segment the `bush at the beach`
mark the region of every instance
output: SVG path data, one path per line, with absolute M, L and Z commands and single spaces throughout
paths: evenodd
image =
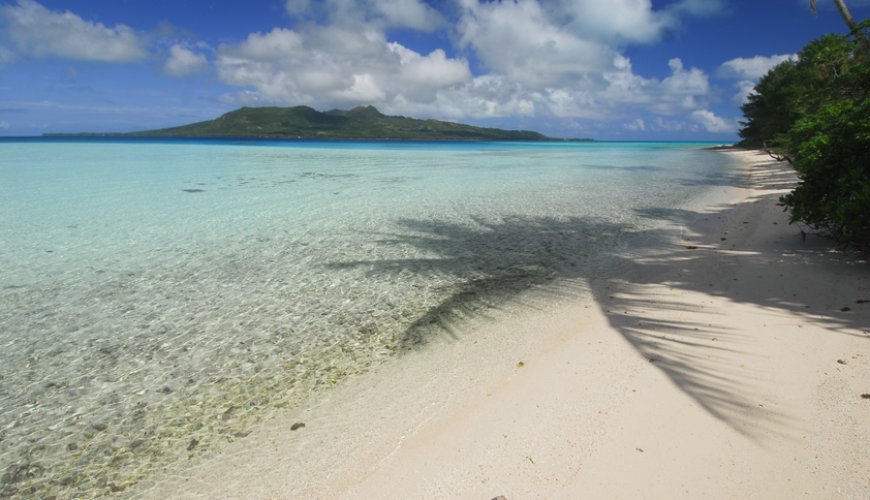
M 744 146 L 763 147 L 788 157 L 800 175 L 800 183 L 792 193 L 781 198 L 781 203 L 791 210 L 790 222 L 803 222 L 812 228 L 827 231 L 843 245 L 870 250 L 870 56 L 860 46 L 853 34 L 849 36 L 827 35 L 811 42 L 799 52 L 797 61 L 786 61 L 774 68 L 760 80 L 748 102 L 742 109 L 747 119 L 740 133 Z M 870 22 L 864 21 L 858 29 L 868 30 Z
M 864 101 L 843 100 L 799 121 L 789 134 L 793 144 L 797 145 L 794 155 L 794 163 L 800 174 L 801 183 L 792 193 L 782 197 L 781 202 L 791 210 L 790 222 L 800 221 L 813 228 L 826 230 L 842 244 L 870 250 L 870 102 Z

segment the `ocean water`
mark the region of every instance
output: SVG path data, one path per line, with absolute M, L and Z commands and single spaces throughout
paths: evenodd
M 547 299 L 582 296 L 594 282 L 617 275 L 632 254 L 657 241 L 662 223 L 732 174 L 732 158 L 691 143 L 490 143 L 65 140 L 0 140 L 0 498 L 123 496 L 125 488 L 159 470 L 245 436 L 268 413 L 296 404 L 308 395 L 376 364 L 397 360 L 405 350 L 426 349 L 460 331 L 465 322 L 477 316 L 514 314 L 506 305 L 516 296 L 545 289 Z

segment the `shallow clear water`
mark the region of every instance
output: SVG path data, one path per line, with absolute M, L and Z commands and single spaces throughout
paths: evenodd
M 478 314 L 510 314 L 498 306 L 527 290 L 543 287 L 577 295 L 584 284 L 619 273 L 619 260 L 655 239 L 660 214 L 670 214 L 729 175 L 730 158 L 690 143 L 443 143 L 375 142 L 88 141 L 0 140 L 0 475 L 0 497 L 89 497 L 117 493 L 155 469 L 245 435 L 267 411 L 293 404 L 306 393 L 380 362 L 405 349 L 420 349 Z

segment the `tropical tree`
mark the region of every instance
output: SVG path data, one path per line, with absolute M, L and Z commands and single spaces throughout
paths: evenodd
M 740 107 L 746 121 L 739 122 L 744 126 L 738 133 L 743 140 L 741 144 L 745 147 L 757 147 L 785 149 L 786 134 L 801 115 L 794 103 L 796 98 L 804 89 L 803 81 L 799 78 L 797 61 L 787 60 L 773 68 L 757 82 L 753 90 L 747 97 L 747 102 Z
M 840 97 L 822 89 L 834 89 L 839 80 L 850 72 L 856 61 L 853 55 L 855 46 L 846 35 L 829 34 L 812 41 L 797 53 L 797 60 L 787 60 L 773 68 L 761 78 L 741 109 L 746 119 L 739 134 L 743 138 L 742 145 L 746 147 L 760 147 L 787 156 L 792 150 L 789 131 L 799 119 L 818 110 Z

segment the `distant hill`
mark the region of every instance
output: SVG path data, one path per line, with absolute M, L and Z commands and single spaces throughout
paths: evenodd
M 555 140 L 533 131 L 516 131 L 477 127 L 432 119 L 423 120 L 397 116 L 386 116 L 372 106 L 358 107 L 348 111 L 336 110 L 321 113 L 305 105 L 287 108 L 277 107 L 246 107 L 224 114 L 216 119 L 183 126 L 122 134 L 43 134 L 47 136 L 92 135 L 176 137 L 248 137 L 271 138 L 376 139 L 438 140 L 546 141 Z

